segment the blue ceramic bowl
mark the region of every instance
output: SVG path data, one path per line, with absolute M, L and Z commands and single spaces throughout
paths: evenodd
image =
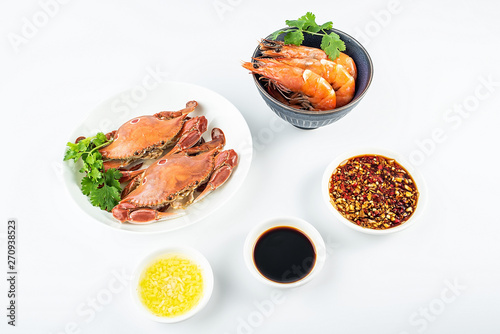
M 357 74 L 355 94 L 353 100 L 346 105 L 332 110 L 320 111 L 316 111 L 300 110 L 289 106 L 277 100 L 268 93 L 263 81 L 259 80 L 260 75 L 253 74 L 254 80 L 259 92 L 266 103 L 278 116 L 296 127 L 304 129 L 313 129 L 330 124 L 337 121 L 350 112 L 359 103 L 366 93 L 371 83 L 373 75 L 373 65 L 370 57 L 366 50 L 359 42 L 349 35 L 336 29 L 332 29 L 327 32 L 334 32 L 340 36 L 341 40 L 345 42 L 346 48 L 345 53 L 353 59 L 357 67 L 358 75 Z M 302 45 L 319 48 L 321 43 L 321 36 L 312 35 L 305 33 Z M 258 46 L 252 55 L 252 59 L 258 57 L 262 56 Z M 284 37 L 283 33 L 278 39 L 282 41 Z M 266 39 L 270 39 L 269 35 Z

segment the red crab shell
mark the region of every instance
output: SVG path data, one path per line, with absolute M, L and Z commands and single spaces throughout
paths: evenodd
M 163 153 L 164 149 L 176 143 L 180 137 L 183 127 L 186 122 L 187 115 L 195 109 L 197 105 L 197 101 L 191 101 L 186 104 L 186 109 L 175 112 L 160 112 L 154 115 L 149 115 L 137 117 L 124 123 L 119 129 L 108 134 L 113 138 L 113 142 L 109 145 L 99 150 L 102 156 L 106 160 L 123 160 L 152 159 L 160 157 Z
M 167 120 L 161 120 L 154 116 L 143 116 L 135 118 L 122 125 L 117 131 L 111 144 L 99 150 L 104 159 L 126 159 L 131 158 L 140 154 L 145 150 L 150 150 L 157 147 L 159 148 L 171 145 L 177 135 L 180 131 L 187 115 L 183 115 L 179 117 Z
M 214 168 L 214 160 L 217 150 L 213 150 L 194 156 L 176 154 L 166 159 L 161 159 L 146 169 L 139 186 L 126 197 L 127 202 L 131 203 L 137 206 L 158 206 L 170 202 L 178 197 L 181 193 L 194 191 L 199 185 L 205 183 L 209 178 Z

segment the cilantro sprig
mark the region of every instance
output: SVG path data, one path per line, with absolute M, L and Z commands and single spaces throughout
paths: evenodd
M 78 172 L 85 174 L 81 182 L 81 189 L 83 194 L 88 196 L 92 205 L 100 207 L 102 210 L 111 211 L 112 208 L 117 205 L 120 200 L 121 187 L 119 181 L 122 175 L 119 171 L 114 168 L 109 169 L 105 171 L 103 167 L 103 161 L 102 156 L 99 152 L 98 149 L 109 144 L 111 140 L 108 140 L 104 134 L 101 132 L 95 136 L 83 139 L 75 143 L 68 142 L 64 158 L 64 161 L 71 160 L 75 162 L 82 158 L 83 166 Z
M 318 25 L 315 20 L 316 18 L 314 14 L 308 11 L 306 14 L 296 20 L 286 20 L 286 24 L 290 27 L 276 31 L 270 37 L 271 40 L 276 40 L 280 35 L 285 34 L 284 39 L 285 44 L 301 45 L 304 39 L 304 33 L 315 35 L 323 36 L 320 47 L 327 54 L 330 59 L 334 60 L 339 56 L 341 51 L 346 51 L 345 43 L 340 39 L 339 35 L 333 32 L 328 33 L 325 31 L 332 29 L 333 23 L 329 21 L 321 25 Z

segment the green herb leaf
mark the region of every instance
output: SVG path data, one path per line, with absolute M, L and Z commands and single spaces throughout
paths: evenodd
M 290 28 L 275 31 L 270 37 L 271 40 L 275 40 L 282 34 L 286 34 L 284 40 L 284 44 L 301 45 L 304 39 L 304 33 L 315 35 L 322 36 L 321 49 L 333 60 L 337 58 L 341 51 L 345 51 L 345 45 L 338 35 L 332 32 L 327 35 L 326 31 L 332 29 L 333 25 L 331 21 L 318 25 L 315 20 L 316 18 L 312 12 L 308 12 L 296 20 L 286 20 L 285 22 Z
M 96 185 L 90 177 L 86 176 L 81 180 L 81 189 L 83 194 L 87 196 L 89 196 L 93 191 L 97 189 L 97 187 Z
M 101 132 L 100 132 L 94 137 L 96 138 L 92 141 L 95 146 L 100 146 L 107 142 L 108 141 L 105 134 Z
M 97 181 L 101 179 L 102 178 L 101 176 L 102 174 L 100 170 L 93 168 L 88 174 L 88 175 L 93 181 Z
M 91 165 L 93 165 L 96 161 L 96 156 L 95 158 L 94 154 L 88 154 L 86 158 L 85 159 L 86 164 Z
M 105 183 L 109 186 L 114 187 L 120 190 L 121 190 L 119 180 L 122 176 L 121 172 L 120 172 L 114 168 L 111 168 L 104 173 Z
M 332 21 L 330 21 L 325 23 L 320 26 L 320 30 L 329 30 L 333 28 L 333 24 Z
M 103 183 L 102 187 L 93 190 L 90 195 L 90 200 L 93 205 L 101 208 L 102 210 L 111 211 L 116 204 L 120 201 L 120 194 L 119 190 L 115 187 L 111 187 Z
M 90 138 L 86 138 L 86 139 L 81 140 L 76 144 L 77 150 L 81 152 L 85 152 L 89 150 L 89 147 L 91 143 L 91 139 Z
M 79 153 L 77 149 L 77 145 L 73 143 L 69 142 L 68 141 L 67 146 L 68 148 L 65 153 L 64 160 L 65 161 L 72 159 L 76 159 L 77 160 L 79 157 Z M 78 155 L 78 158 L 77 157 Z
M 301 45 L 301 44 L 304 39 L 304 37 L 302 31 L 298 30 L 294 30 L 287 33 L 284 38 L 284 43 L 286 44 Z
M 294 27 L 300 29 L 298 30 L 302 29 L 305 23 L 303 19 L 302 21 L 300 18 L 297 20 L 286 20 L 285 23 L 290 27 Z
M 275 31 L 273 34 L 270 35 L 270 40 L 276 40 L 278 36 L 284 33 L 284 31 L 280 30 Z
M 313 33 L 319 32 L 320 28 L 315 21 L 315 17 L 316 18 L 314 14 L 310 12 L 307 12 L 306 14 L 298 19 L 299 21 L 303 22 L 302 29 L 309 32 L 315 32 Z
M 110 143 L 112 140 L 107 140 L 106 135 L 100 132 L 95 136 L 83 139 L 76 143 L 67 143 L 67 151 L 65 152 L 64 161 L 72 159 L 75 163 L 81 158 L 83 165 L 79 172 L 85 174 L 81 182 L 81 189 L 83 194 L 89 197 L 92 204 L 99 207 L 104 210 L 110 211 L 113 207 L 117 205 L 120 200 L 121 187 L 119 181 L 122 176 L 121 172 L 115 169 L 104 170 L 102 156 L 97 149 Z
M 340 51 L 345 51 L 345 44 L 336 33 L 331 32 L 330 34 L 326 35 L 323 36 L 321 44 L 321 47 L 329 57 L 331 60 L 335 60 L 340 55 Z
M 99 156 L 96 160 L 92 166 L 96 169 L 101 170 L 103 169 L 103 162 L 102 158 L 99 153 Z

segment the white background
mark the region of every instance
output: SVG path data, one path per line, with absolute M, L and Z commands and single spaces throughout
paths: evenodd
M 6 326 L 7 285 L 3 273 L 0 286 L 2 332 L 15 333 L 279 333 L 322 332 L 351 333 L 491 333 L 500 331 L 500 220 L 497 213 L 500 184 L 498 163 L 500 83 L 498 3 L 491 1 L 445 1 L 415 0 L 339 1 L 251 1 L 240 0 L 194 1 L 73 1 L 51 8 L 53 16 L 43 22 L 43 1 L 4 1 L 0 6 L 2 61 L 0 67 L 0 105 L 2 112 L 1 254 L 6 254 L 6 220 L 13 217 L 19 219 L 18 242 L 19 270 L 17 327 Z M 87 217 L 67 195 L 60 175 L 63 149 L 72 132 L 96 105 L 120 92 L 140 85 L 150 69 L 161 71 L 163 80 L 183 81 L 204 86 L 226 97 L 241 111 L 251 129 L 255 149 L 251 169 L 241 189 L 222 209 L 199 223 L 168 234 L 136 235 L 114 230 Z M 352 113 L 333 125 L 312 131 L 300 131 L 277 118 L 262 101 L 248 72 L 240 67 L 240 60 L 248 60 L 259 39 L 308 11 L 315 12 L 319 23 L 332 20 L 335 27 L 359 38 L 374 59 L 375 77 L 366 97 Z M 414 161 L 428 185 L 429 202 L 419 223 L 403 232 L 383 237 L 361 234 L 335 221 L 322 201 L 319 190 L 322 171 L 337 154 L 363 145 L 391 149 Z M 132 273 L 140 259 L 156 248 L 178 242 L 198 249 L 211 261 L 215 274 L 215 291 L 206 309 L 186 322 L 167 326 L 141 317 L 130 300 L 129 287 L 114 278 Z M 247 232 L 260 221 L 280 215 L 292 215 L 306 219 L 320 231 L 329 249 L 327 261 L 320 275 L 303 287 L 276 295 L 275 291 L 255 280 L 244 266 L 242 248 Z M 40 25 L 17 46 L 8 39 L 22 34 L 27 21 Z

